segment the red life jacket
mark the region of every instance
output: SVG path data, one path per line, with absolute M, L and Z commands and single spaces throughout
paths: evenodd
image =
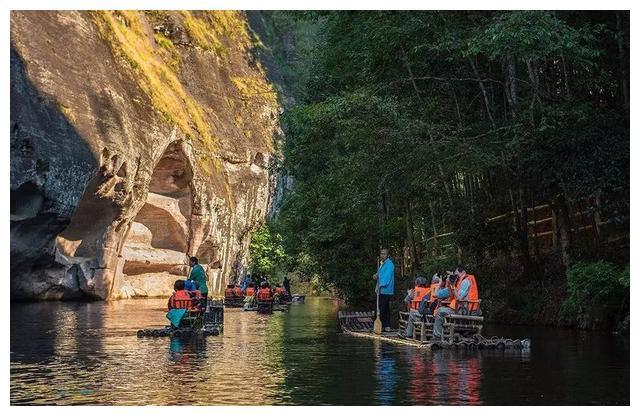
M 276 293 L 279 295 L 283 295 L 285 292 L 284 288 L 280 287 L 276 287 L 275 292 Z
M 233 290 L 233 294 L 238 297 L 243 297 L 242 289 L 239 287 L 235 287 Z
M 273 297 L 272 293 L 270 288 L 260 288 L 258 291 L 257 295 L 257 299 L 260 301 L 271 301 Z
M 423 287 L 415 286 L 414 289 L 413 295 L 413 299 L 411 303 L 411 309 L 414 309 L 418 310 L 419 308 L 420 303 L 424 297 L 430 293 L 432 288 L 428 287 Z
M 248 287 L 246 293 L 247 296 L 254 296 L 255 292 L 255 291 L 254 287 Z

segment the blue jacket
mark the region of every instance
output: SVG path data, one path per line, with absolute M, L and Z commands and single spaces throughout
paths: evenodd
M 466 279 L 461 282 L 460 288 L 458 292 L 458 296 L 460 299 L 464 299 L 467 297 L 469 290 L 471 286 L 471 283 L 469 279 Z
M 387 295 L 394 295 L 394 265 L 391 258 L 387 258 L 379 268 L 378 271 L 378 284 L 380 289 L 379 293 Z

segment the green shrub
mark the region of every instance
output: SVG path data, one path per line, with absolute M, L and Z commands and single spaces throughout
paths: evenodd
M 580 262 L 572 266 L 567 272 L 567 293 L 561 312 L 564 319 L 582 328 L 610 327 L 614 320 L 623 318 L 622 313 L 626 307 L 626 300 L 629 290 L 629 267 L 621 267 L 609 262 L 600 261 L 596 262 Z
M 281 265 L 286 261 L 286 255 L 282 243 L 282 237 L 276 232 L 272 230 L 267 223 L 253 233 L 250 248 L 251 269 L 253 273 L 264 273 L 273 278 L 277 278 L 276 273 Z

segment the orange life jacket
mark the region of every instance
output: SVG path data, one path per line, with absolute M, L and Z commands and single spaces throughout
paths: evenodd
M 249 296 L 254 296 L 255 292 L 255 291 L 254 287 L 248 287 L 246 291 L 246 295 Z
M 275 293 L 277 293 L 279 295 L 283 295 L 285 292 L 284 288 L 280 287 L 276 287 L 275 289 Z
M 463 281 L 467 278 L 470 282 L 470 287 L 466 299 L 469 303 L 468 302 L 468 307 L 469 311 L 477 309 L 478 305 L 478 290 L 476 281 L 474 275 L 467 274 L 464 279 L 459 280 L 456 283 L 456 292 L 458 292 Z M 455 297 L 454 297 L 450 305 L 452 309 L 456 310 L 457 304 Z
M 243 296 L 242 289 L 239 287 L 234 287 L 233 292 L 234 295 L 238 297 L 242 297 Z
M 432 283 L 430 287 L 430 299 L 433 301 L 437 299 L 436 293 L 439 287 L 440 283 Z
M 188 291 L 184 290 L 179 290 L 174 292 L 174 294 L 170 298 L 168 304 L 168 309 L 191 309 L 195 306 L 194 303 L 194 298 L 190 295 Z
M 224 292 L 224 294 L 225 298 L 229 298 L 234 297 L 234 289 L 232 288 L 226 288 Z
M 431 289 L 428 287 L 423 287 L 418 286 L 414 287 L 413 295 L 413 299 L 411 303 L 411 308 L 414 309 L 418 310 L 419 308 L 420 303 L 424 297 L 428 295 L 430 293 Z
M 270 288 L 260 288 L 258 291 L 257 295 L 257 299 L 260 301 L 271 301 L 273 297 L 272 293 Z

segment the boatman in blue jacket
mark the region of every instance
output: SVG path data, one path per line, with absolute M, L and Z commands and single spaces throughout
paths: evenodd
M 379 267 L 377 272 L 371 277 L 375 280 L 377 280 L 376 293 L 378 297 L 380 316 L 380 318 L 384 331 L 391 331 L 390 322 L 390 300 L 394 293 L 394 265 L 392 260 L 389 256 L 388 249 L 383 248 L 380 252 L 381 265 Z

